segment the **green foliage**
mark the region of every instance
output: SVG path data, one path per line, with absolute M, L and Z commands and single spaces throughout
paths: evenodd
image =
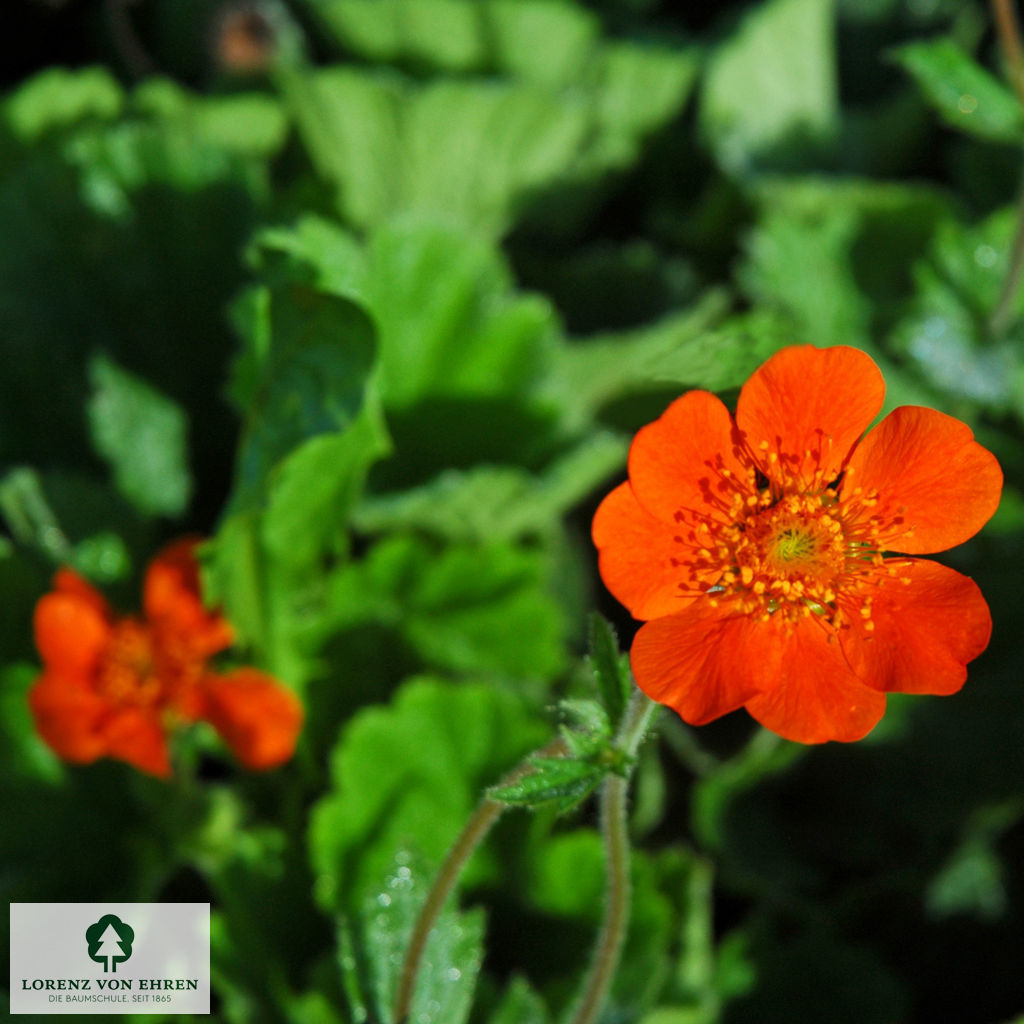
M 1024 519 L 1024 289 L 1019 281 L 1021 112 L 985 5 L 889 0 L 731 0 L 708 13 L 645 0 L 274 0 L 249 5 L 154 0 L 115 32 L 97 4 L 34 4 L 62 53 L 17 33 L 0 111 L 0 358 L 9 375 L 0 412 L 0 881 L 8 900 L 201 900 L 213 904 L 214 1019 L 229 1024 L 391 1024 L 403 953 L 440 864 L 481 799 L 508 805 L 452 891 L 428 942 L 408 1024 L 551 1024 L 569 1019 L 600 922 L 608 881 L 593 794 L 608 777 L 631 777 L 632 905 L 621 967 L 598 1024 L 731 1024 L 742 1021 L 1011 1021 L 1024 1003 L 1018 955 L 1024 941 L 1019 600 Z M 631 436 L 687 388 L 718 391 L 728 403 L 762 360 L 787 344 L 857 345 L 886 375 L 887 405 L 924 404 L 964 419 L 1004 465 L 1002 508 L 980 537 L 940 558 L 978 581 L 994 613 L 993 641 L 955 698 L 890 701 L 886 718 L 863 743 L 810 749 L 781 741 L 736 715 L 696 730 L 667 714 L 634 761 L 615 747 L 630 693 L 630 620 L 603 589 L 589 537 L 592 509 L 624 474 Z M 119 614 L 138 613 L 141 576 L 160 545 L 181 534 L 200 535 L 204 599 L 229 617 L 237 640 L 213 668 L 254 665 L 301 694 L 306 720 L 295 758 L 267 774 L 241 770 L 206 726 L 183 725 L 172 737 L 175 778 L 158 782 L 121 763 L 64 764 L 38 736 L 27 698 L 42 668 L 33 640 L 33 607 L 65 564 L 99 586 Z
M 628 657 L 620 652 L 618 640 L 613 627 L 595 612 L 589 619 L 589 652 L 590 666 L 594 676 L 604 709 L 613 728 L 617 726 L 625 708 L 632 686 L 632 678 L 629 667 Z
M 545 738 L 545 728 L 514 695 L 480 684 L 453 685 L 436 679 L 422 678 L 406 682 L 389 708 L 369 708 L 356 715 L 346 727 L 332 758 L 333 789 L 316 806 L 310 828 L 311 854 L 318 877 L 317 896 L 326 907 L 354 909 L 382 883 L 400 852 L 410 853 L 432 869 L 455 838 L 482 791 Z
M 513 3 L 497 0 L 469 4 L 458 0 L 388 0 L 384 3 L 333 0 L 308 5 L 341 49 L 376 61 L 481 75 L 476 78 L 448 75 L 424 81 L 339 67 L 287 76 L 285 91 L 317 171 L 338 190 L 338 208 L 345 218 L 361 228 L 409 212 L 439 216 L 472 229 L 500 235 L 545 191 L 591 180 L 630 164 L 644 137 L 680 111 L 695 80 L 696 62 L 692 51 L 600 39 L 596 18 L 572 6 L 540 0 Z
M 143 513 L 179 516 L 185 511 L 191 483 L 186 462 L 185 416 L 182 409 L 138 378 L 122 370 L 109 359 L 98 357 L 91 361 L 89 369 L 93 392 L 87 409 L 95 450 L 109 462 L 119 491 Z
M 701 126 L 716 157 L 732 172 L 742 174 L 758 167 L 796 164 L 804 152 L 820 150 L 835 138 L 838 122 L 834 29 L 835 0 L 772 0 L 750 11 L 731 35 L 712 55 L 705 79 L 701 105 Z
M 349 975 L 346 986 L 354 1008 L 373 1007 L 373 1019 L 392 1020 L 402 961 L 417 915 L 426 894 L 427 877 L 406 852 L 397 853 L 392 872 L 381 880 L 380 891 L 367 897 L 362 913 L 357 916 L 352 957 L 341 966 Z M 460 914 L 450 910 L 441 914 L 427 941 L 422 968 L 412 997 L 409 1018 L 432 1024 L 462 1024 L 468 1018 L 483 951 L 484 915 L 478 910 Z
M 913 43 L 898 49 L 894 56 L 914 79 L 923 95 L 947 124 L 961 131 L 985 140 L 1017 145 L 1024 142 L 1024 111 L 1010 88 L 974 61 L 952 39 L 939 38 Z

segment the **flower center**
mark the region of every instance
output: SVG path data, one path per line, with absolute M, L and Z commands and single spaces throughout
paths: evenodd
M 841 484 L 814 479 L 811 486 L 791 473 L 779 474 L 783 482 L 769 483 L 752 461 L 742 478 L 722 468 L 710 513 L 678 512 L 677 523 L 692 527 L 677 539 L 691 551 L 675 563 L 689 572 L 679 588 L 684 592 L 703 591 L 714 605 L 727 602 L 733 611 L 767 621 L 774 617 L 789 623 L 814 615 L 829 627 L 839 628 L 852 617 L 858 617 L 870 632 L 872 597 L 880 582 L 881 557 L 878 521 L 872 514 L 878 495 L 866 495 L 857 487 L 840 499 Z
M 103 656 L 97 680 L 97 690 L 119 706 L 145 708 L 179 713 L 188 718 L 195 717 L 196 690 L 202 675 L 204 662 L 171 636 L 165 636 L 157 629 L 136 620 L 127 619 L 117 623 Z
M 162 684 L 156 672 L 150 634 L 146 627 L 137 621 L 125 620 L 115 626 L 103 658 L 97 682 L 97 689 L 115 703 L 124 706 L 148 707 L 158 703 L 162 695 Z

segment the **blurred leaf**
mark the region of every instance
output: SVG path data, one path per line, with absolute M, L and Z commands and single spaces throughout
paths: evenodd
M 262 93 L 238 93 L 233 95 L 205 96 L 189 93 L 168 79 L 150 78 L 141 83 L 132 96 L 132 109 L 140 114 L 156 118 L 167 129 L 187 131 L 192 139 L 231 153 L 248 156 L 271 157 L 279 151 L 285 142 L 288 126 L 282 105 L 275 97 Z
M 89 393 L 87 360 L 97 350 L 187 410 L 193 436 L 202 439 L 192 459 L 200 501 L 222 492 L 232 427 L 219 393 L 230 337 L 222 311 L 242 276 L 236 252 L 251 226 L 262 178 L 261 158 L 228 152 L 181 117 L 172 124 L 134 113 L 130 98 L 119 118 L 54 123 L 52 134 L 23 149 L 6 147 L 0 185 L 0 234 L 5 240 L 0 259 L 0 359 L 19 367 L 19 387 L 9 394 L 0 415 L 0 443 L 4 458 L 41 465 L 71 465 L 88 457 L 88 433 L 82 429 L 84 397 Z M 54 100 L 54 112 L 73 111 L 92 94 L 88 72 L 67 78 L 67 102 Z M 28 106 L 44 105 L 29 82 L 25 87 Z M 9 102 L 21 101 L 20 90 Z
M 559 352 L 556 370 L 563 402 L 580 417 L 592 414 L 615 399 L 672 386 L 722 390 L 740 385 L 773 351 L 790 341 L 780 320 L 762 311 L 724 319 L 726 297 L 713 292 L 695 307 L 647 326 L 571 344 Z
M 948 858 L 946 863 L 930 881 L 925 894 L 925 904 L 929 913 L 937 918 L 958 914 L 969 914 L 985 920 L 995 920 L 1005 917 L 1009 904 L 1005 867 L 995 847 L 1004 834 L 1024 819 L 1024 802 L 1019 798 L 1012 798 L 1002 802 L 977 808 L 965 825 L 961 842 Z
M 111 121 L 123 112 L 124 95 L 117 81 L 105 68 L 97 67 L 72 70 L 59 67 L 52 67 L 40 72 L 26 82 L 0 105 L 0 118 L 16 138 L 25 143 L 35 142 L 46 133 L 90 120 Z
M 834 139 L 839 121 L 835 56 L 835 0 L 769 0 L 750 9 L 732 36 L 714 50 L 705 75 L 700 113 L 701 129 L 723 167 L 733 174 L 743 174 L 762 166 L 803 166 Z
M 540 87 L 493 82 L 479 83 L 454 80 L 417 85 L 346 68 L 334 68 L 288 78 L 286 94 L 317 171 L 338 190 L 338 207 L 352 224 L 365 228 L 401 213 L 417 212 L 446 217 L 463 226 L 498 235 L 507 228 L 526 195 L 557 178 L 573 165 L 588 132 L 588 113 L 581 107 L 552 103 L 551 95 Z M 447 140 L 443 147 L 434 143 L 440 136 Z
M 376 352 L 374 327 L 360 305 L 298 285 L 251 288 L 234 309 L 246 346 L 235 367 L 233 397 L 246 414 L 231 502 L 209 558 L 207 580 L 211 599 L 221 603 L 244 643 L 250 644 L 268 669 L 297 685 L 313 670 L 312 653 L 301 638 L 321 613 L 318 595 L 324 557 L 347 554 L 349 512 L 360 495 L 368 468 L 390 449 L 387 434 L 370 384 Z
M 386 406 L 407 408 L 425 397 L 518 395 L 535 388 L 538 379 L 550 358 L 556 327 L 554 312 L 542 297 L 514 292 L 511 274 L 499 250 L 449 229 L 409 224 L 382 229 L 374 234 L 369 245 L 366 290 L 368 303 L 380 328 L 382 393 Z
M 894 57 L 913 78 L 925 99 L 932 105 L 946 123 L 970 135 L 993 141 L 1019 145 L 1024 142 L 1024 111 L 1011 89 L 978 64 L 950 38 L 935 38 L 911 43 L 895 50 Z
M 549 1017 L 544 1002 L 523 977 L 517 975 L 513 977 L 504 994 L 499 1005 L 488 1019 L 488 1024 L 549 1024 Z
M 392 486 L 407 486 L 439 471 L 481 462 L 535 463 L 555 445 L 557 408 L 543 386 L 557 344 L 557 322 L 549 303 L 538 296 L 516 292 L 503 254 L 493 244 L 441 226 L 409 221 L 388 224 L 372 234 L 364 250 L 331 224 L 305 219 L 291 232 L 278 228 L 261 236 L 252 257 L 265 262 L 269 273 L 313 281 L 359 302 L 373 317 L 379 334 L 380 392 L 398 457 L 379 469 L 377 478 Z
M 15 663 L 0 669 L 0 735 L 3 739 L 4 755 L 4 773 L 12 773 L 8 778 L 25 777 L 52 783 L 59 782 L 63 775 L 63 768 L 59 759 L 36 733 L 34 720 L 29 708 L 28 693 L 40 673 L 36 667 L 28 664 Z M 3 572 L 4 583 L 10 583 L 9 573 Z
M 438 864 L 487 787 L 549 736 L 548 728 L 527 713 L 515 695 L 478 683 L 455 685 L 424 677 L 406 682 L 389 707 L 374 707 L 358 712 L 345 727 L 331 760 L 332 789 L 316 804 L 311 817 L 310 854 L 318 878 L 317 899 L 323 906 L 361 911 L 365 899 L 393 869 L 395 855 L 406 850 L 429 870 Z
M 296 566 L 312 564 L 322 551 L 344 547 L 344 528 L 352 509 L 361 495 L 366 475 L 372 463 L 389 453 L 390 447 L 382 418 L 375 409 L 366 406 L 345 430 L 316 436 L 300 444 L 276 466 L 262 527 L 262 535 L 269 551 Z
M 937 229 L 950 215 L 945 201 L 929 188 L 852 180 L 840 183 L 815 179 L 781 179 L 761 184 L 756 191 L 764 214 L 747 242 L 747 259 L 740 272 L 748 296 L 763 309 L 784 312 L 793 322 L 789 343 L 854 345 L 868 352 L 883 371 L 887 387 L 886 409 L 903 404 L 929 405 L 935 402 L 928 390 L 880 350 L 873 337 L 895 320 L 914 284 L 910 271 L 917 259 L 928 250 Z
M 914 267 L 916 290 L 893 334 L 893 344 L 929 384 L 948 395 L 1001 411 L 1014 401 L 1015 380 L 1022 372 L 1019 337 L 1024 309 L 1024 297 L 1017 295 L 1009 309 L 1013 321 L 1009 330 L 997 335 L 992 326 L 992 317 L 1000 303 L 1003 284 L 1009 271 L 1010 250 L 1017 217 L 1016 209 L 1002 209 L 979 224 L 969 226 L 950 221 L 939 228 L 930 251 Z
M 101 355 L 93 358 L 88 369 L 93 390 L 87 408 L 93 444 L 96 450 L 109 464 L 118 488 L 142 513 L 178 517 L 185 511 L 191 489 L 191 480 L 187 464 L 186 417 L 181 408 L 146 382 L 118 366 L 113 360 Z
M 587 53 L 586 78 L 564 93 L 529 73 L 521 81 L 440 79 L 421 83 L 339 67 L 284 78 L 285 92 L 317 171 L 338 190 L 339 209 L 354 225 L 366 228 L 402 212 L 426 214 L 493 235 L 503 234 L 540 190 L 572 181 L 592 179 L 633 159 L 642 137 L 677 111 L 684 101 L 695 77 L 693 54 L 618 44 Z M 520 58 L 508 54 L 510 62 L 551 70 L 555 65 L 541 60 L 542 52 L 510 26 L 507 37 Z M 403 9 L 418 12 L 404 23 L 419 24 L 445 36 L 435 54 L 458 42 L 458 26 L 450 31 L 447 21 L 432 21 L 418 2 Z M 534 32 L 548 32 L 543 20 L 520 4 L 502 5 L 501 21 L 532 20 Z M 395 26 L 395 6 L 374 3 L 357 8 L 359 15 L 385 18 L 384 33 Z M 472 13 L 487 52 L 500 52 L 502 46 L 480 21 L 480 10 Z M 572 21 L 578 15 L 562 13 L 553 18 Z M 357 10 L 339 5 L 337 12 Z
M 54 566 L 69 565 L 96 582 L 107 582 L 127 578 L 131 568 L 131 560 L 124 539 L 112 531 L 86 532 L 103 524 L 122 526 L 126 510 L 118 507 L 108 489 L 85 477 L 74 477 L 62 474 L 50 474 L 44 479 L 34 470 L 23 466 L 10 470 L 0 481 L 0 511 L 10 531 L 19 543 L 40 552 Z
M 392 1020 L 403 957 L 430 881 L 415 859 L 402 852 L 392 873 L 381 881 L 380 892 L 367 897 L 354 928 L 361 941 L 359 945 L 368 978 L 365 984 L 379 1020 Z M 469 1013 L 474 989 L 483 957 L 484 916 L 479 910 L 462 913 L 449 909 L 441 913 L 427 941 L 407 1019 L 425 1024 L 463 1024 Z
M 565 656 L 561 641 L 563 625 L 560 609 L 544 586 L 545 559 L 542 553 L 496 544 L 476 546 L 451 546 L 439 549 L 408 537 L 396 536 L 375 545 L 364 561 L 339 568 L 330 576 L 327 626 L 332 631 L 375 622 L 397 630 L 429 666 L 468 674 L 483 673 L 504 678 L 551 678 L 561 669 Z
M 587 436 L 578 446 L 554 461 L 539 475 L 511 466 L 479 466 L 466 470 L 447 470 L 423 486 L 364 499 L 355 511 L 354 522 L 359 529 L 371 533 L 408 529 L 421 530 L 454 542 L 502 541 L 549 534 L 558 525 L 561 515 L 583 499 L 625 461 L 625 444 L 620 438 L 602 431 Z
M 247 413 L 246 432 L 239 451 L 236 507 L 251 507 L 264 501 L 272 470 L 304 440 L 346 429 L 355 419 L 364 402 L 376 352 L 374 328 L 363 309 L 347 300 L 296 286 L 285 289 L 254 289 L 237 308 L 237 318 L 247 342 L 235 375 L 234 397 Z
M 599 41 L 599 23 L 593 15 L 580 8 L 547 0 L 520 0 L 512 3 L 490 0 L 472 3 L 457 0 L 305 0 L 312 15 L 328 29 L 344 50 L 378 62 L 407 62 L 450 71 L 487 71 L 499 69 L 530 80 L 561 82 L 578 77 Z

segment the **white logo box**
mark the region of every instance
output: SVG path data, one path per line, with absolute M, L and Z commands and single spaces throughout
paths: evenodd
M 210 1010 L 210 903 L 10 903 L 10 1014 L 49 1013 L 171 1013 L 208 1014 Z

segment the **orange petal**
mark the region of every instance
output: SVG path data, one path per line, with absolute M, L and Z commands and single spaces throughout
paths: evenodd
M 758 693 L 763 679 L 771 679 L 779 670 L 778 647 L 771 624 L 758 622 L 747 616 L 728 615 L 721 607 L 713 607 L 708 599 L 703 598 L 681 613 L 647 622 L 637 633 L 631 651 L 631 664 L 638 687 L 653 699 L 672 708 L 689 724 L 701 725 L 740 707 Z
M 907 406 L 896 409 L 868 434 L 852 455 L 842 487 L 843 501 L 856 501 L 852 490 L 878 491 L 878 505 L 869 511 L 883 522 L 881 538 L 884 548 L 909 554 L 932 553 L 956 546 L 976 534 L 995 512 L 1001 495 L 1003 475 L 995 456 L 976 442 L 969 427 L 957 419 L 931 409 Z
M 86 677 L 94 670 L 111 634 L 111 625 L 94 600 L 75 592 L 58 590 L 45 595 L 37 602 L 34 614 L 34 629 L 36 646 L 46 667 L 60 674 Z
M 857 349 L 845 346 L 820 349 L 808 345 L 783 348 L 757 369 L 742 388 L 738 401 L 736 421 L 748 444 L 768 478 L 782 482 L 775 467 L 763 455 L 762 443 L 767 444 L 767 452 L 797 457 L 798 475 L 809 483 L 818 469 L 826 483 L 837 477 L 851 449 L 881 409 L 886 391 L 882 374 L 871 358 Z
M 107 720 L 104 726 L 103 735 L 106 748 L 105 755 L 126 762 L 143 771 L 161 778 L 166 778 L 172 775 L 165 732 L 155 715 L 142 710 L 129 708 L 121 710 Z
M 101 615 L 107 619 L 111 618 L 110 608 L 102 594 L 85 579 L 72 569 L 64 568 L 56 573 L 54 579 L 54 589 L 60 592 L 76 596 L 92 606 Z
M 736 442 L 734 425 L 729 411 L 717 397 L 705 391 L 690 391 L 674 401 L 659 419 L 641 429 L 632 442 L 628 459 L 629 476 L 635 496 L 643 508 L 656 518 L 672 526 L 680 510 L 695 512 L 701 517 L 711 515 L 721 518 L 733 489 L 722 478 L 723 468 L 741 477 L 744 471 L 734 451 Z
M 294 693 L 266 674 L 251 668 L 242 668 L 223 676 L 208 679 L 206 690 L 207 700 L 205 717 L 218 731 L 244 766 L 253 769 L 273 768 L 292 757 L 304 716 L 302 704 Z
M 680 611 L 700 594 L 698 587 L 702 580 L 713 584 L 712 574 L 691 572 L 678 563 L 687 554 L 677 530 L 650 515 L 636 500 L 631 485 L 627 482 L 616 488 L 603 500 L 594 517 L 592 534 L 594 544 L 598 548 L 600 574 L 610 592 L 638 619 L 645 620 L 673 614 Z
M 199 570 L 194 551 L 201 542 L 198 538 L 185 538 L 165 547 L 150 563 L 145 578 L 143 592 L 143 605 L 147 618 L 165 630 L 169 630 L 186 639 L 197 653 L 206 657 L 224 649 L 232 644 L 233 634 L 230 626 L 222 616 L 208 611 L 202 603 Z
M 814 616 L 794 624 L 789 631 L 780 633 L 779 653 L 782 668 L 773 687 L 748 701 L 745 709 L 763 726 L 787 739 L 803 743 L 819 743 L 831 740 L 854 741 L 866 735 L 883 715 L 886 702 L 883 694 L 865 685 L 852 671 L 841 647 Z
M 898 566 L 898 577 L 882 577 L 871 607 L 874 630 L 867 632 L 859 618 L 854 621 L 844 647 L 858 673 L 867 684 L 882 691 L 945 695 L 957 692 L 967 677 L 966 665 L 986 648 L 993 628 L 988 607 L 975 581 L 933 561 L 914 559 L 887 560 L 886 564 Z
M 105 745 L 100 733 L 103 720 L 110 713 L 110 703 L 74 678 L 69 680 L 56 673 L 43 673 L 29 691 L 28 701 L 39 735 L 62 759 L 78 763 L 90 763 L 105 754 Z

